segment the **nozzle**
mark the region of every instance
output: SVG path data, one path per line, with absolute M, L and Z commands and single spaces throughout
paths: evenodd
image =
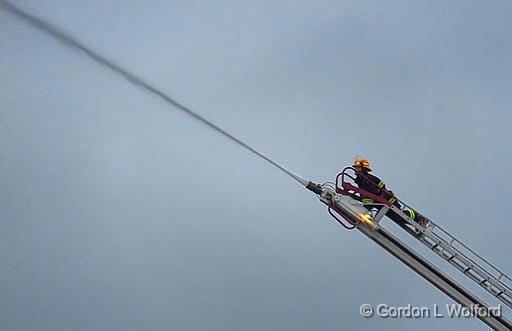
M 315 183 L 311 181 L 310 180 L 306 186 L 307 189 L 315 193 L 316 194 L 321 194 L 322 192 L 323 191 L 321 186 L 320 185 Z

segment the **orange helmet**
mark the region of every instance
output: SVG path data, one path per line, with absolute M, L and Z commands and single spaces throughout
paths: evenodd
M 371 170 L 369 166 L 369 161 L 365 158 L 360 156 L 356 156 L 353 167 L 361 167 L 367 170 L 367 171 L 371 171 Z

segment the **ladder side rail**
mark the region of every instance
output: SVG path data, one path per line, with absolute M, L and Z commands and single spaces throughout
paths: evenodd
M 418 238 L 421 242 L 432 250 L 436 254 L 451 264 L 485 290 L 511 308 L 512 308 L 512 292 L 504 288 L 502 284 L 492 277 L 487 276 L 487 273 L 469 263 L 466 259 L 462 258 L 448 248 L 445 243 L 436 240 L 426 236 Z
M 499 277 L 494 275 L 488 271 L 482 266 L 452 245 L 453 240 L 447 241 L 442 237 L 431 231 L 424 231 L 423 227 L 413 222 L 406 216 L 401 213 L 398 214 L 411 225 L 423 232 L 423 234 L 429 238 L 444 250 L 451 254 L 452 258 L 456 257 L 461 262 L 466 265 L 466 269 L 471 269 L 490 284 L 499 290 L 498 295 L 492 291 L 492 288 L 490 288 L 483 283 L 478 282 L 478 284 L 496 297 L 500 299 L 499 295 L 503 294 L 508 297 L 506 301 L 502 301 L 512 308 L 510 304 L 510 296 L 512 291 L 505 283 L 501 282 L 499 278 L 505 274 L 498 270 L 497 270 L 500 275 Z M 452 264 L 450 260 L 443 256 L 443 252 L 437 251 L 433 251 Z M 433 226 L 439 228 L 447 234 L 449 238 L 456 239 L 445 230 L 436 225 Z M 400 209 L 394 206 L 390 208 L 396 212 L 400 212 Z M 421 239 L 420 241 L 430 248 L 433 248 Z M 497 268 L 493 266 L 485 260 L 482 260 L 496 270 Z
M 447 241 L 433 231 L 433 228 L 437 227 L 444 231 L 448 236 L 450 238 L 456 239 L 440 227 L 432 223 L 432 228 L 428 231 L 424 231 L 423 227 L 413 222 L 406 216 L 399 214 L 403 219 L 418 230 L 423 232 L 423 235 L 428 237 L 439 246 L 441 246 L 444 250 L 448 252 L 453 256 L 457 257 L 460 261 L 477 272 L 483 278 L 492 280 L 489 282 L 501 290 L 499 291 L 512 293 L 512 290 L 504 283 L 500 282 L 499 277 L 491 273 L 484 267 L 476 261 L 475 261 L 452 245 L 453 240 Z M 400 210 L 393 206 L 391 208 L 396 212 Z M 501 271 L 497 270 L 500 276 L 504 274 Z M 441 252 L 435 252 L 442 257 Z M 494 270 L 498 269 L 491 265 L 490 265 Z M 427 243 L 423 242 L 425 244 L 430 248 L 431 248 Z
M 488 291 L 495 296 L 500 299 L 500 295 L 504 294 L 505 296 L 509 297 L 508 301 L 503 301 L 511 308 L 510 300 L 512 293 L 512 291 L 502 284 L 494 277 L 486 271 L 479 266 L 472 264 L 472 261 L 452 250 L 451 247 L 442 241 L 437 244 L 446 251 L 452 256 L 447 259 L 450 263 L 455 259 L 461 262 L 465 266 L 466 270 L 472 270 L 485 280 L 484 282 L 479 282 L 479 285 Z M 487 282 L 496 288 L 498 292 L 493 292 L 493 289 L 484 283 Z M 441 251 L 434 251 L 439 255 L 443 257 Z M 464 273 L 466 272 L 460 270 Z
M 511 291 L 512 291 L 512 278 L 503 271 L 491 263 L 486 259 L 455 237 L 442 227 L 423 215 L 423 216 L 429 220 L 431 229 L 430 233 L 432 233 L 444 241 L 444 239 L 434 232 L 436 228 L 445 235 L 450 238 L 449 244 L 462 254 L 463 254 L 468 258 L 473 261 L 472 259 L 465 254 L 461 251 L 452 245 L 454 242 L 461 246 L 468 252 L 472 255 L 491 268 L 499 275 L 494 277 L 499 281 Z M 416 225 L 415 223 L 404 217 L 405 220 L 416 228 L 421 231 L 422 227 Z M 400 200 L 398 200 L 402 205 L 408 208 L 413 208 Z M 509 284 L 502 282 L 501 279 L 505 279 Z
M 495 266 L 493 265 L 489 262 L 483 257 L 470 248 L 465 244 L 452 235 L 450 234 L 443 228 L 437 224 L 433 222 L 432 221 L 433 229 L 433 230 L 437 228 L 440 231 L 444 234 L 450 237 L 451 239 L 450 245 L 453 246 L 454 241 L 455 242 L 461 246 L 470 253 L 479 259 L 490 267 L 494 270 L 499 274 L 502 274 L 509 278 L 505 273 Z
M 452 236 L 449 242 L 445 240 L 434 231 L 438 229 L 446 233 L 442 228 L 435 224 L 432 224 L 432 229 L 431 234 L 443 242 L 443 246 L 447 245 L 454 250 L 459 254 L 472 262 L 476 265 L 483 269 L 487 269 L 482 266 L 476 261 L 470 257 L 462 251 L 453 245 L 454 241 L 461 242 Z M 501 274 L 500 270 L 495 267 L 491 264 L 469 249 L 469 252 L 473 254 L 480 260 L 490 267 L 496 272 L 499 274 Z M 486 270 L 486 272 L 496 278 L 499 277 L 495 275 Z M 467 249 L 466 245 L 462 246 Z M 449 247 L 444 247 L 447 248 Z
M 493 271 L 498 275 L 491 274 L 501 283 L 509 289 L 509 291 L 512 291 L 512 279 L 500 269 L 495 266 L 488 261 L 484 258 L 455 237 L 451 236 L 453 238 L 449 244 L 454 248 L 461 254 L 463 254 L 466 258 L 470 258 L 472 260 L 468 255 L 472 255 L 482 262 L 486 265 L 493 269 Z M 442 228 L 438 225 L 434 223 L 434 229 L 437 228 L 447 234 L 447 231 Z M 464 252 L 453 244 L 459 245 L 467 251 Z M 506 280 L 508 284 L 504 282 Z M 436 235 L 438 234 L 432 232 Z M 471 254 L 466 254 L 469 252 Z M 480 264 L 478 265 L 482 268 Z

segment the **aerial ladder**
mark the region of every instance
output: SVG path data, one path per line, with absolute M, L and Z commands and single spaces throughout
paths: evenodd
M 489 307 L 489 305 L 425 258 L 381 226 L 380 222 L 390 211 L 401 216 L 404 222 L 402 226 L 409 234 L 462 273 L 505 305 L 512 308 L 512 279 L 506 274 L 430 219 L 423 226 L 411 219 L 404 211 L 412 208 L 404 202 L 397 199 L 397 203 L 392 203 L 381 196 L 377 196 L 363 190 L 354 185 L 355 177 L 352 173 L 354 169 L 347 166 L 336 178 L 335 184 L 328 182 L 320 185 L 310 181 L 305 187 L 317 194 L 321 202 L 327 205 L 329 213 L 335 218 L 338 223 L 347 229 L 357 229 L 373 241 L 397 258 L 458 303 L 466 307 Z M 497 330 L 512 330 L 512 323 L 504 317 L 491 314 L 476 316 L 490 327 Z M 364 206 L 359 200 L 363 194 L 372 198 L 375 202 L 373 212 Z

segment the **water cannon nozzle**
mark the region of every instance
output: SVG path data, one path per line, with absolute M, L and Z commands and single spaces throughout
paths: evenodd
M 310 180 L 306 186 L 307 189 L 315 193 L 316 194 L 321 194 L 323 190 L 321 186 L 320 185 L 315 183 L 311 181 Z

